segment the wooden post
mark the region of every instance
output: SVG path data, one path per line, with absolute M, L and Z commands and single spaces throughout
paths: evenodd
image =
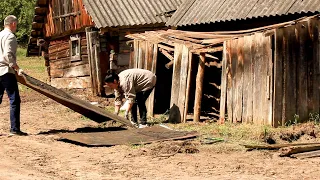
M 92 64 L 93 53 L 92 49 L 91 32 L 92 32 L 91 28 L 87 27 L 86 30 L 87 49 L 88 53 L 88 58 L 90 70 L 91 84 L 92 94 L 95 95 L 97 94 L 96 83 L 94 80 L 95 78 L 93 77 L 95 77 L 93 69 L 94 64 Z
M 200 57 L 199 62 L 197 75 L 196 80 L 196 90 L 195 97 L 194 114 L 194 120 L 195 122 L 199 122 L 200 120 L 201 110 L 202 92 L 204 75 L 205 65 L 205 53 L 200 53 Z

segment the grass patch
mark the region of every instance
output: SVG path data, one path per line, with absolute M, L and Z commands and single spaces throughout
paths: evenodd
M 18 48 L 17 51 L 17 63 L 19 66 L 19 67 L 23 69 L 25 73 L 41 81 L 45 82 L 48 80 L 48 76 L 46 72 L 45 61 L 43 58 L 44 57 L 26 57 L 27 48 Z M 28 92 L 32 91 L 31 89 L 25 86 L 20 84 L 19 87 L 20 92 L 25 93 L 23 92 Z
M 26 52 L 27 50 L 23 48 L 18 48 L 17 51 L 17 62 L 20 67 L 21 68 L 29 75 L 35 78 L 45 82 L 48 78 L 48 76 L 46 72 L 45 61 L 43 57 L 26 57 Z

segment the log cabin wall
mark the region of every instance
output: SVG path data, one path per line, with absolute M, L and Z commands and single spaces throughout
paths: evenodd
M 80 43 L 80 58 L 76 59 L 72 59 L 71 56 L 72 52 L 71 43 L 70 37 L 66 37 L 56 40 L 50 42 L 49 49 L 49 59 L 50 67 L 51 85 L 52 85 L 58 88 L 86 88 L 91 87 L 90 73 L 90 69 L 88 59 L 87 46 L 87 42 L 85 33 L 79 33 Z

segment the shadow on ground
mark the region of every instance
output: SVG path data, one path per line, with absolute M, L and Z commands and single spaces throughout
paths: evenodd
M 78 128 L 74 130 L 70 130 L 60 129 L 62 130 L 52 129 L 53 130 L 39 132 L 38 135 L 46 135 L 50 134 L 67 133 L 85 133 L 100 132 L 117 131 L 126 130 L 126 128 L 118 127 L 112 127 L 102 128 L 88 127 L 84 127 L 82 128 Z

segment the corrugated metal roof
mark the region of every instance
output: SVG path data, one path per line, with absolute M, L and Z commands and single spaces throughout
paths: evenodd
M 308 12 L 316 13 L 320 12 L 320 0 L 185 0 L 172 17 L 166 24 L 169 26 L 178 26 L 199 24 L 206 23 L 211 23 L 223 21 L 238 20 L 250 18 L 280 15 L 285 15 L 297 13 Z
M 182 4 L 183 0 L 83 0 L 85 7 L 95 23 L 98 28 L 105 27 L 123 26 L 140 25 L 148 24 L 161 23 L 168 22 L 166 21 L 170 18 L 163 15 L 158 15 L 163 13 L 175 10 Z

